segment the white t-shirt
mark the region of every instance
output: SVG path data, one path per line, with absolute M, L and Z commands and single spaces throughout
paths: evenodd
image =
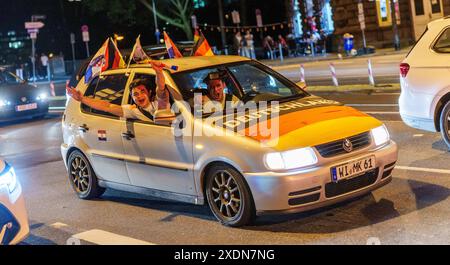
M 45 56 L 41 56 L 41 62 L 43 66 L 47 66 L 48 64 L 49 58 L 48 57 L 44 55 Z
M 122 109 L 124 114 L 124 118 L 128 119 L 132 119 L 144 121 L 153 121 L 150 119 L 142 113 L 136 105 L 122 105 Z M 153 116 L 155 113 L 157 109 L 156 102 L 151 102 L 151 103 L 148 107 L 143 109 L 148 112 Z

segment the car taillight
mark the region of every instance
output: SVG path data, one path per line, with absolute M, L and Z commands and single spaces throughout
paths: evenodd
M 406 63 L 401 63 L 400 66 L 400 73 L 403 78 L 405 78 L 407 75 L 410 69 L 410 65 Z

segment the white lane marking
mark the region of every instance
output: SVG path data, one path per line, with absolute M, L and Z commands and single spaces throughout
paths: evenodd
M 68 227 L 68 225 L 60 222 L 57 222 L 50 225 L 50 226 L 54 228 L 59 229 L 64 227 Z
M 347 106 L 356 107 L 396 107 L 400 105 L 396 104 L 346 104 Z
M 0 139 L 5 139 L 6 140 L 8 138 L 7 135 L 0 135 Z
M 65 107 L 49 107 L 49 110 L 65 110 Z
M 385 111 L 373 112 L 361 111 L 368 114 L 377 115 L 377 114 L 380 115 L 395 115 L 400 113 L 398 112 L 393 112 Z
M 402 166 L 396 166 L 395 169 L 411 171 L 425 172 L 430 173 L 448 174 L 450 174 L 450 170 L 443 169 L 427 168 L 414 167 Z
M 425 135 L 423 134 L 414 134 L 413 137 L 422 137 Z
M 92 243 L 99 245 L 156 245 L 152 243 L 132 238 L 101 230 L 95 229 L 91 230 L 77 234 L 73 235 L 72 237 Z

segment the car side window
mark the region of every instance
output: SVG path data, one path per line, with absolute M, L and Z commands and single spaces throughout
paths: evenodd
M 155 75 L 139 73 L 136 73 L 134 76 L 133 81 L 138 81 L 146 86 L 148 89 L 150 100 L 152 107 L 155 107 L 159 104 L 155 103 L 157 102 L 156 97 L 156 79 Z M 128 98 L 127 104 L 131 105 L 135 105 L 136 103 L 134 102 L 130 91 Z M 134 122 L 138 122 L 154 124 L 153 120 L 152 122 L 147 121 L 131 119 L 127 119 L 130 121 Z M 171 107 L 174 102 L 172 95 L 171 94 L 169 90 L 169 108 Z M 149 113 L 152 115 L 155 113 Z
M 128 76 L 121 74 L 112 75 L 97 77 L 91 82 L 86 91 L 84 95 L 86 97 L 93 98 L 109 102 L 109 103 L 117 105 L 121 105 L 124 93 L 125 88 L 128 78 Z M 107 112 L 103 112 L 92 108 L 82 103 L 82 110 L 88 113 L 112 117 L 117 117 Z
M 447 28 L 441 35 L 435 44 L 433 48 L 436 52 L 443 53 L 450 53 L 450 28 Z

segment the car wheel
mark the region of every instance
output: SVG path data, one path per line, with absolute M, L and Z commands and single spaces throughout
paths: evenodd
M 78 196 L 79 198 L 87 200 L 96 198 L 102 195 L 105 191 L 105 189 L 99 186 L 97 178 L 88 160 L 80 151 L 76 150 L 70 154 L 68 161 L 68 167 L 69 179 L 72 187 Z
M 209 206 L 215 217 L 224 225 L 235 227 L 243 226 L 251 223 L 255 217 L 255 206 L 249 189 L 241 174 L 233 168 L 223 165 L 213 166 L 207 173 L 206 178 L 206 194 Z
M 445 142 L 449 148 L 450 150 L 450 101 L 448 102 L 447 102 L 443 109 L 441 113 L 440 122 L 441 133 L 443 138 Z

